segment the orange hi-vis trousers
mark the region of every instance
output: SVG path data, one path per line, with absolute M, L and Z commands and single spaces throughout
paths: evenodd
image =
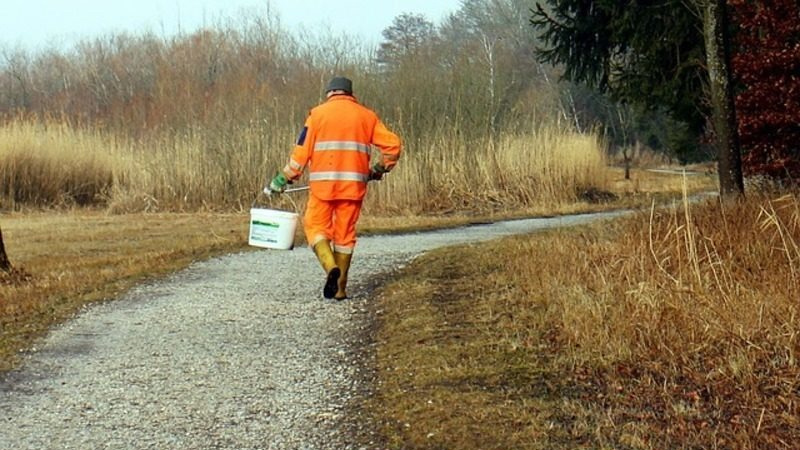
M 304 229 L 308 243 L 311 248 L 322 240 L 327 239 L 333 242 L 335 252 L 346 254 L 352 254 L 356 243 L 356 224 L 360 216 L 362 200 L 322 200 L 310 193 L 304 219 Z

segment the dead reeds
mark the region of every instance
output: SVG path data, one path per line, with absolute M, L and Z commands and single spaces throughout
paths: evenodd
M 799 342 L 800 314 L 798 275 L 799 202 L 796 192 L 752 197 L 738 203 L 707 202 L 699 206 L 680 201 L 672 208 L 647 210 L 635 217 L 570 231 L 557 231 L 480 246 L 437 252 L 420 260 L 405 277 L 389 287 L 379 306 L 382 311 L 378 358 L 382 382 L 378 403 L 388 439 L 397 447 L 434 448 L 570 448 L 726 448 L 749 449 L 789 448 L 800 439 Z
M 247 210 L 272 175 L 284 165 L 292 146 L 295 128 L 286 121 L 257 122 L 215 129 L 197 128 L 140 139 L 116 137 L 59 123 L 50 124 L 16 120 L 0 128 L 0 199 L 6 207 L 83 205 L 107 208 L 113 212 L 221 210 Z M 450 212 L 508 210 L 575 201 L 578 192 L 585 187 L 605 188 L 606 177 L 604 156 L 596 137 L 554 127 L 540 126 L 525 134 L 505 134 L 498 140 L 464 137 L 454 129 L 407 142 L 399 168 L 382 182 L 373 184 L 366 205 L 368 211 L 377 213 L 400 212 L 415 214 Z

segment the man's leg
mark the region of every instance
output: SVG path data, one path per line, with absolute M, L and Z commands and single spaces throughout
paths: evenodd
M 346 288 L 348 279 L 348 274 L 356 241 L 356 224 L 360 215 L 362 201 L 345 201 L 336 201 L 334 212 L 334 259 L 341 272 L 341 275 L 338 281 L 338 289 L 334 296 L 335 299 L 340 300 L 347 298 Z
M 333 298 L 337 291 L 341 271 L 337 265 L 331 247 L 331 239 L 333 235 L 333 204 L 316 198 L 310 194 L 304 218 L 304 227 L 308 243 L 315 253 L 326 275 L 325 283 L 322 295 L 326 298 Z

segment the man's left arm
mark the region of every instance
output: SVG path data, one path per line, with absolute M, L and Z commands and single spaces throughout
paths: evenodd
M 300 133 L 297 141 L 291 154 L 288 164 L 284 167 L 283 172 L 289 181 L 296 181 L 302 174 L 310 158 L 311 154 L 310 141 L 308 134 L 310 133 L 310 116 L 306 121 L 303 128 Z
M 299 135 L 296 143 L 286 166 L 273 177 L 269 185 L 263 192 L 268 193 L 274 192 L 277 193 L 285 192 L 286 186 L 299 178 L 302 174 L 304 169 L 307 164 L 311 154 L 309 141 L 308 137 L 311 118 L 310 115 L 306 120 L 304 126 Z

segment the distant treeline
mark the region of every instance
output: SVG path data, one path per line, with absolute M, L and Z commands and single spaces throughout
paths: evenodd
M 421 15 L 400 15 L 384 32 L 385 41 L 375 49 L 344 33 L 289 33 L 266 8 L 187 34 L 165 37 L 151 33 L 107 35 L 78 43 L 73 48 L 31 51 L 3 48 L 0 60 L 0 111 L 8 117 L 20 114 L 63 119 L 78 125 L 96 125 L 133 136 L 194 126 L 217 126 L 278 117 L 297 122 L 320 98 L 325 81 L 335 73 L 353 77 L 358 96 L 397 126 L 422 134 L 437 127 L 455 127 L 467 133 L 483 133 L 516 126 L 538 113 L 540 119 L 560 108 L 561 92 L 552 69 L 537 64 L 533 55 L 534 36 L 523 1 L 468 2 L 437 27 Z

